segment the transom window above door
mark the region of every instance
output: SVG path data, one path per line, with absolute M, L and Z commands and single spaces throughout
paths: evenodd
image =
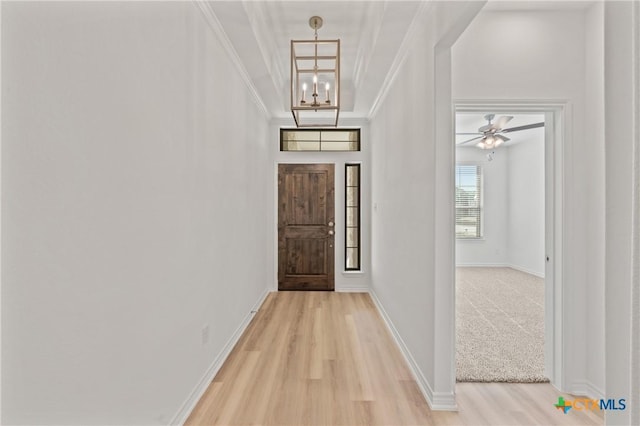
M 280 151 L 304 151 L 308 152 L 331 151 L 337 152 L 344 151 L 360 151 L 360 129 L 280 129 Z

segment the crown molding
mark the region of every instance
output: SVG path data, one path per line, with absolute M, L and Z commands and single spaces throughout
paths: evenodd
M 361 21 L 361 28 L 363 28 L 358 43 L 358 48 L 356 52 L 356 57 L 354 65 L 354 69 L 352 77 L 354 88 L 359 88 L 366 73 L 373 52 L 378 41 L 384 20 L 385 13 L 387 6 L 387 2 L 368 2 L 367 9 Z
M 287 85 L 287 73 L 283 69 L 281 64 L 284 62 L 278 53 L 277 43 L 274 38 L 272 29 L 275 24 L 269 8 L 265 7 L 266 2 L 261 2 L 242 0 L 242 5 L 248 19 L 259 49 L 262 55 L 264 61 L 269 71 L 270 76 L 275 88 L 279 90 Z
M 379 108 L 382 104 L 399 73 L 406 59 L 410 49 L 415 41 L 419 27 L 418 23 L 422 21 L 432 2 L 428 1 L 422 1 L 413 19 L 390 68 L 380 89 L 366 117 L 369 121 L 375 116 Z
M 241 77 L 248 89 L 255 103 L 268 120 L 271 118 L 271 114 L 263 101 L 251 79 L 250 75 L 244 65 L 217 17 L 207 1 L 199 0 L 192 0 L 200 11 L 209 27 L 220 42 L 231 61 L 238 71 Z

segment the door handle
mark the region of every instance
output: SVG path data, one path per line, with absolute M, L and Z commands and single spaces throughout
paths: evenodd
M 332 230 L 330 230 L 328 231 L 329 235 L 334 235 L 334 231 Z

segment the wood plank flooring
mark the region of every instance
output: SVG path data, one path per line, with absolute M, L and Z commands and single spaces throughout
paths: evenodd
M 583 426 L 604 424 L 604 416 L 601 411 L 580 411 L 570 410 L 566 415 L 554 406 L 558 400 L 558 396 L 564 396 L 566 400 L 572 400 L 580 397 L 558 392 L 550 383 L 458 383 L 456 387 L 456 396 L 459 412 L 439 416 L 444 412 L 433 412 L 433 416 L 437 425 L 485 425 L 489 426 L 498 425 L 578 425 Z
M 281 292 L 270 294 L 188 419 L 185 425 L 348 425 L 523 424 L 602 424 L 602 418 L 592 413 L 569 413 L 565 415 L 553 407 L 558 394 L 549 384 L 506 385 L 465 383 L 457 386 L 459 412 L 434 412 L 430 410 L 399 351 L 368 294 L 323 292 Z

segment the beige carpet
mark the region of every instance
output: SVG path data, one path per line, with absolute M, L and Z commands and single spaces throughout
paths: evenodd
M 544 279 L 509 268 L 485 268 L 466 267 L 457 269 L 456 286 L 456 344 L 457 382 L 548 382 L 544 374 Z

